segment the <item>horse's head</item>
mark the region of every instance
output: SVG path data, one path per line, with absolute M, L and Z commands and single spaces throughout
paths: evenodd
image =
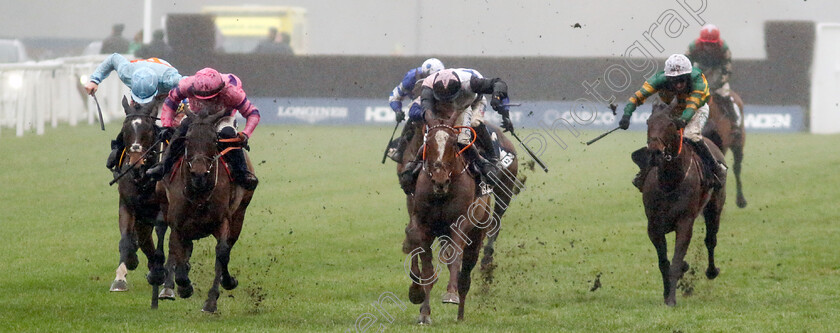
M 427 173 L 431 181 L 433 193 L 437 196 L 444 196 L 448 194 L 453 179 L 463 173 L 466 168 L 466 164 L 460 155 L 462 151 L 458 149 L 457 141 L 458 131 L 455 127 L 439 124 L 430 127 L 425 136 L 426 147 L 424 149 L 424 169 Z
M 648 128 L 647 133 L 647 148 L 654 155 L 654 160 L 658 162 L 660 158 L 669 161 L 679 154 L 682 139 L 681 134 L 675 123 L 671 115 L 671 110 L 676 106 L 674 101 L 671 105 L 658 101 L 653 104 L 653 110 L 651 115 L 647 121 Z
M 153 103 L 149 103 L 144 105 L 136 104 L 129 104 L 128 99 L 124 96 L 122 100 L 122 105 L 126 114 L 121 131 L 124 145 L 126 148 L 126 154 L 129 163 L 136 163 L 149 149 L 153 149 L 152 145 L 155 141 L 156 132 L 154 115 L 159 104 Z M 147 162 L 144 160 L 139 163 L 144 166 Z
M 187 115 L 192 119 L 185 137 L 186 154 L 185 158 L 190 174 L 190 185 L 195 189 L 208 189 L 212 188 L 211 177 L 212 174 L 218 166 L 218 154 L 216 124 L 219 119 L 226 114 L 215 107 L 208 107 L 201 110 L 196 114 L 187 109 L 185 111 Z

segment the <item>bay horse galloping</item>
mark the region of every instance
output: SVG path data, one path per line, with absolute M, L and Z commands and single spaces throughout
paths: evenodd
M 494 244 L 499 234 L 502 219 L 513 198 L 523 186 L 523 181 L 518 178 L 518 158 L 516 149 L 514 145 L 497 125 L 484 124 L 492 133 L 491 138 L 498 143 L 499 148 L 507 154 L 501 160 L 505 164 L 498 174 L 499 182 L 493 189 L 494 201 L 493 216 L 499 227 L 494 230 L 488 230 L 487 241 L 484 247 L 484 255 L 481 261 L 481 270 L 492 271 L 493 267 Z M 405 169 L 406 164 L 418 158 L 417 155 L 423 154 L 420 149 L 423 145 L 423 126 L 415 126 L 411 129 L 413 133 L 405 148 L 405 152 L 417 152 L 417 154 L 403 154 L 401 162 L 397 164 L 397 175 L 401 174 Z M 409 214 L 413 210 L 413 195 L 406 195 L 406 204 Z
M 695 218 L 702 212 L 706 223 L 706 235 L 705 242 L 708 252 L 708 266 L 705 275 L 712 280 L 720 273 L 714 262 L 714 251 L 717 241 L 716 235 L 718 231 L 721 213 L 725 200 L 725 179 L 721 180 L 720 190 L 715 190 L 703 180 L 703 163 L 692 144 L 683 144 L 682 133 L 673 122 L 670 110 L 674 107 L 658 102 L 653 105 L 653 112 L 648 120 L 647 145 L 651 166 L 642 189 L 645 212 L 648 219 L 648 235 L 656 250 L 664 288 L 663 294 L 666 306 L 676 306 L 675 294 L 677 283 L 690 266 L 684 260 L 692 235 Z M 669 263 L 667 255 L 667 244 L 665 235 L 673 230 L 676 234 L 673 259 Z M 717 147 L 707 142 L 712 153 L 720 161 L 724 157 Z
M 118 181 L 119 203 L 119 224 L 121 239 L 119 243 L 120 263 L 116 271 L 116 276 L 111 286 L 110 291 L 128 291 L 126 276 L 127 270 L 134 270 L 138 265 L 137 251 L 138 245 L 148 259 L 148 267 L 150 272 L 147 276 L 148 283 L 156 287 L 162 284 L 165 277 L 163 243 L 167 227 L 162 217 L 166 206 L 166 198 L 155 191 L 156 182 L 145 176 L 145 170 L 155 164 L 154 159 L 161 148 L 155 145 L 156 129 L 154 116 L 161 104 L 161 100 L 143 105 L 137 104 L 129 105 L 128 100 L 123 96 L 122 105 L 126 114 L 121 131 L 121 135 L 125 149 L 119 158 L 117 170 L 126 173 Z M 161 298 L 171 299 L 171 289 L 161 292 Z M 152 234 L 153 227 L 157 231 L 158 243 L 156 248 Z M 153 300 L 153 307 L 157 305 Z
M 736 204 L 740 208 L 746 207 L 747 203 L 742 191 L 741 172 L 741 168 L 745 143 L 744 107 L 740 96 L 733 91 L 729 92 L 732 101 L 737 108 L 734 112 L 738 112 L 741 117 L 736 129 L 732 120 L 720 103 L 729 103 L 726 97 L 713 93 L 711 99 L 708 104 L 710 105 L 709 118 L 703 130 L 703 136 L 708 138 L 718 146 L 725 156 L 728 149 L 731 149 L 733 154 L 733 171 L 735 176 L 737 192 Z
M 430 293 L 440 273 L 433 263 L 433 243 L 436 237 L 440 242 L 439 256 L 448 266 L 450 275 L 443 303 L 459 303 L 457 319 L 463 319 L 465 300 L 471 284 L 471 271 L 475 267 L 487 228 L 492 222 L 489 206 L 489 196 L 476 197 L 476 183 L 469 171 L 468 165 L 457 144 L 458 128 L 440 122 L 432 124 L 426 133 L 423 168 L 417 180 L 410 213 L 410 221 L 405 231 L 407 235 L 402 249 L 411 258 L 410 275 L 413 280 L 408 292 L 411 303 L 421 304 L 418 324 L 431 324 Z M 418 264 L 418 256 L 422 264 L 422 273 Z
M 246 209 L 254 193 L 235 184 L 230 177 L 227 165 L 223 162 L 222 157 L 230 148 L 220 151 L 217 139 L 217 122 L 229 113 L 219 109 L 213 110 L 206 108 L 196 114 L 185 108 L 185 112 L 192 121 L 185 135 L 185 152 L 170 152 L 184 154 L 177 163 L 170 175 L 165 176 L 160 183 L 159 191 L 165 190 L 169 203 L 166 219 L 171 229 L 169 249 L 170 259 L 173 263 L 178 295 L 183 298 L 189 298 L 193 292 L 193 287 L 188 275 L 190 268 L 189 262 L 193 248 L 193 241 L 212 235 L 216 238 L 215 277 L 202 310 L 211 313 L 216 311 L 220 285 L 227 290 L 235 289 L 239 283 L 230 273 L 228 267 L 231 251 L 241 232 Z M 253 173 L 253 167 L 248 159 L 248 167 Z

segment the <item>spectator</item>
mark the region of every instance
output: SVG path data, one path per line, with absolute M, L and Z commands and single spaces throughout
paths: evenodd
M 293 55 L 294 53 L 290 46 L 288 45 L 289 35 L 285 32 L 279 34 L 277 28 L 271 27 L 269 30 L 268 37 L 259 43 L 253 52 L 259 54 L 278 54 Z
M 165 59 L 170 59 L 172 55 L 173 51 L 172 47 L 167 44 L 164 40 L 164 31 L 159 29 L 154 31 L 153 35 L 153 39 L 150 44 L 145 44 L 134 53 L 137 58 L 151 58 L 153 57 Z
M 135 35 L 128 48 L 128 52 L 129 54 L 133 54 L 139 49 L 143 46 L 143 32 L 144 31 L 140 30 Z
M 124 24 L 115 24 L 112 28 L 112 33 L 110 36 L 103 40 L 102 46 L 100 52 L 102 54 L 108 54 L 117 53 L 124 54 L 128 52 L 130 42 L 122 36 L 124 28 Z
M 280 54 L 294 55 L 294 51 L 290 45 L 290 40 L 291 38 L 288 32 L 282 32 L 278 37 L 282 38 L 279 42 L 280 50 Z

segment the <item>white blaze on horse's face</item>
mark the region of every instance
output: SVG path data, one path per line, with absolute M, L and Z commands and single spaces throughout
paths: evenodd
M 132 152 L 140 152 L 142 149 L 142 145 L 137 141 L 140 139 L 139 136 L 136 136 L 130 148 L 131 153 Z M 139 133 L 138 127 L 141 125 L 142 121 L 141 119 L 136 119 L 131 122 L 131 123 L 135 133 Z
M 449 134 L 444 131 L 439 131 L 435 133 L 435 138 L 438 150 L 438 156 L 436 162 L 441 162 L 445 151 L 446 146 L 446 142 L 447 142 L 449 138 Z

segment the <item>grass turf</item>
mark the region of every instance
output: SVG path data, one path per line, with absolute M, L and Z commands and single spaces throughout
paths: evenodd
M 407 216 L 392 162 L 378 164 L 389 127 L 297 127 L 261 126 L 252 141 L 252 158 L 261 182 L 246 216 L 244 232 L 232 252 L 231 271 L 241 281 L 238 289 L 222 292 L 216 316 L 199 312 L 213 276 L 213 239 L 197 241 L 190 273 L 197 291 L 192 298 L 161 302 L 159 310 L 149 310 L 151 288 L 145 283 L 146 259 L 141 253 L 141 267 L 128 274 L 129 293 L 108 293 L 118 260 L 117 191 L 107 185 L 111 175 L 103 167 L 114 126 L 106 133 L 93 126 L 62 127 L 16 139 L 9 130 L 0 133 L 0 189 L 0 224 L 5 241 L 0 243 L 0 331 L 347 331 L 366 313 L 378 319 L 370 329 L 421 331 L 414 323 L 419 306 L 409 304 L 401 248 Z M 432 293 L 432 326 L 421 330 L 467 332 L 500 331 L 757 331 L 833 331 L 840 322 L 840 262 L 834 245 L 840 240 L 838 136 L 748 134 L 743 176 L 748 208 L 737 209 L 732 175 L 715 255 L 722 274 L 711 282 L 703 275 L 706 259 L 702 218 L 698 219 L 687 259 L 693 269 L 685 277 L 674 309 L 663 305 L 655 252 L 646 235 L 641 196 L 629 183 L 636 170 L 628 154 L 644 142 L 643 132 L 618 132 L 591 146 L 580 144 L 599 133 L 587 132 L 576 138 L 567 133 L 565 149 L 553 142 L 542 155 L 551 172 L 527 171 L 527 186 L 511 205 L 497 243 L 495 280 L 488 284 L 475 269 L 464 322 L 455 322 L 457 306 L 438 303 L 445 288 L 439 282 Z M 406 308 L 386 302 L 381 307 L 394 321 L 371 305 L 385 292 L 392 292 Z M 597 279 L 601 287 L 590 292 Z M 670 234 L 669 254 L 674 248 Z

